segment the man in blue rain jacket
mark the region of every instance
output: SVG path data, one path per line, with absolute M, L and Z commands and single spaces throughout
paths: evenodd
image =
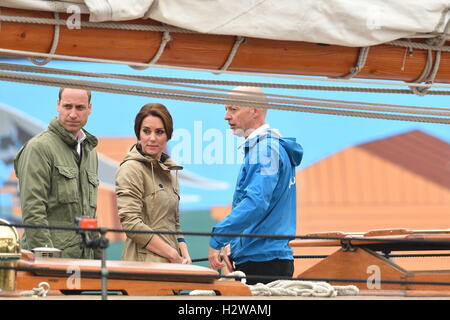
M 300 164 L 303 153 L 302 147 L 292 138 L 283 138 L 277 130 L 271 129 L 265 121 L 266 109 L 259 107 L 246 107 L 234 105 L 227 105 L 225 119 L 229 124 L 235 135 L 244 136 L 245 140 L 242 146 L 244 154 L 244 162 L 241 167 L 234 195 L 230 214 L 213 228 L 212 233 L 230 233 L 272 235 L 290 236 L 296 234 L 296 198 L 295 167 Z M 293 256 L 293 251 L 288 244 L 290 238 L 246 237 L 237 237 L 216 235 L 211 237 L 208 258 L 211 268 L 217 269 L 225 266 L 219 251 L 228 245 L 231 250 L 231 259 L 236 270 L 243 271 L 247 277 L 247 284 L 266 283 L 273 281 L 278 277 L 292 277 L 294 269 Z M 264 103 L 264 94 L 261 89 L 253 87 L 238 87 L 232 91 L 232 99 L 245 97 L 252 102 Z

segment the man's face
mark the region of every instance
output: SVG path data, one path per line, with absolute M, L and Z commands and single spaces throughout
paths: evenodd
M 57 104 L 58 120 L 65 129 L 71 133 L 76 137 L 81 129 L 86 123 L 91 112 L 91 105 L 89 102 L 88 93 L 84 90 L 67 88 L 62 91 L 61 98 Z
M 224 118 L 228 123 L 234 134 L 238 136 L 247 137 L 250 133 L 249 131 L 252 127 L 254 120 L 254 107 L 246 107 L 231 105 L 226 105 L 225 107 L 226 113 Z

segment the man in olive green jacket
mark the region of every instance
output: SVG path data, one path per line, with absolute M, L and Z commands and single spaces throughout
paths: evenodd
M 14 162 L 15 173 L 19 180 L 19 186 L 23 220 L 24 224 L 43 226 L 59 226 L 76 227 L 75 218 L 81 216 L 96 217 L 97 190 L 99 185 L 98 174 L 98 158 L 95 150 L 98 140 L 82 128 L 86 123 L 92 109 L 89 91 L 69 88 L 61 88 L 57 105 L 58 117 L 53 119 L 46 130 L 29 140 L 18 153 Z M 51 247 L 61 249 L 63 258 L 86 258 L 91 259 L 100 257 L 99 251 L 81 247 L 81 235 L 75 231 L 63 230 L 33 229 L 29 228 L 24 231 L 21 241 L 21 248 L 30 250 L 39 247 Z

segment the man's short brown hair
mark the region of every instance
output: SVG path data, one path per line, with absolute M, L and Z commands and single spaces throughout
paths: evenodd
M 65 89 L 69 89 L 66 87 L 62 87 L 59 89 L 58 98 L 60 100 L 61 100 L 62 94 Z M 91 100 L 91 90 L 84 89 L 80 89 L 81 90 L 85 90 L 87 93 L 88 97 L 88 101 L 90 104 Z M 79 88 L 72 88 L 74 89 L 78 89 Z

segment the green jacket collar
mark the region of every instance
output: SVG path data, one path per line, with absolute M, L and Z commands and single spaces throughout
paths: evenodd
M 77 143 L 78 143 L 75 137 L 63 127 L 57 119 L 58 118 L 53 118 L 50 123 L 48 127 L 49 130 L 57 135 L 69 146 L 73 148 L 76 147 Z M 82 129 L 86 135 L 86 139 L 85 140 L 87 145 L 92 149 L 96 147 L 98 143 L 98 139 L 94 136 L 92 135 L 84 129 Z

